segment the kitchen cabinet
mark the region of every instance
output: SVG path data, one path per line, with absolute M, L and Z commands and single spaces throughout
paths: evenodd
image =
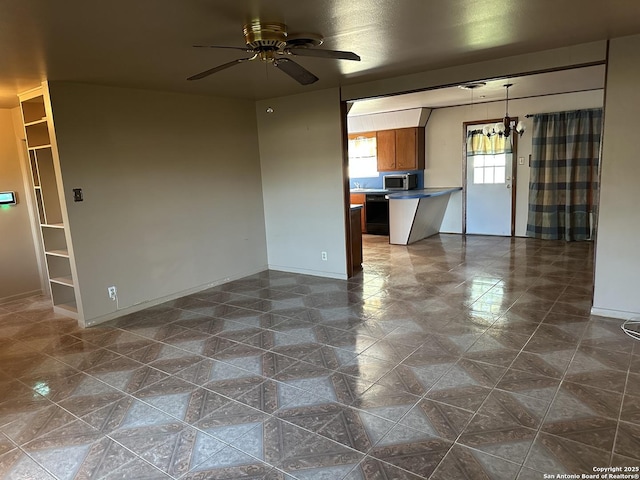
M 361 232 L 366 234 L 366 195 L 362 193 L 350 193 L 350 204 L 354 205 L 355 204 L 359 204 L 363 206 L 360 218 L 361 218 Z
M 396 139 L 395 130 L 385 130 L 376 132 L 377 160 L 377 171 L 391 171 L 396 169 Z
M 425 168 L 425 132 L 424 127 L 413 127 L 409 128 L 379 131 L 376 133 L 377 151 L 377 164 L 379 172 L 394 171 L 399 171 L 420 170 Z
M 362 212 L 363 208 L 350 208 L 351 249 L 352 259 L 352 273 L 362 270 L 363 253 L 362 240 L 362 232 L 360 227 L 362 222 Z

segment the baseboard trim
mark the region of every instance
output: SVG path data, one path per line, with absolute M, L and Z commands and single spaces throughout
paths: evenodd
M 635 317 L 640 317 L 640 312 L 632 312 L 602 308 L 592 307 L 591 310 L 591 315 L 599 316 L 618 319 L 627 320 L 631 319 Z
M 275 265 L 268 265 L 269 270 L 278 271 L 288 273 L 294 273 L 315 276 L 319 277 L 336 279 L 345 280 L 348 278 L 346 273 L 329 272 L 304 269 L 287 267 Z
M 170 301 L 217 286 L 265 271 L 268 267 L 265 265 L 255 269 L 239 274 L 227 277 L 202 285 L 178 292 L 159 298 L 142 302 L 131 306 L 122 308 L 116 311 L 101 316 L 86 320 L 81 327 L 92 327 L 108 321 Z
M 14 295 L 6 297 L 0 298 L 0 305 L 8 303 L 25 298 L 36 295 L 40 295 L 43 293 L 42 290 L 38 289 L 39 290 L 35 290 Z

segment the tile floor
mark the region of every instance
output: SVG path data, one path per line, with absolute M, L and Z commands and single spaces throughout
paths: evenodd
M 79 331 L 72 321 L 53 315 L 45 298 L 33 298 L 0 305 L 0 478 L 11 479 L 323 479 L 542 479 L 544 473 L 591 473 L 593 467 L 640 465 L 640 343 L 622 334 L 619 321 L 590 317 L 593 248 L 589 243 L 562 243 L 519 239 L 440 235 L 407 247 L 387 245 L 385 237 L 365 237 L 365 271 L 347 282 L 279 272 L 265 272 L 142 311 L 97 327 Z

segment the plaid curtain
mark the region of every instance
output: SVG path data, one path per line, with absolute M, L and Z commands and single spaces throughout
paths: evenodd
M 531 163 L 527 236 L 543 239 L 589 240 L 591 231 L 590 214 L 594 211 L 598 177 L 597 177 L 602 118 L 602 108 L 535 115 L 533 124 L 532 155 Z
M 493 135 L 489 137 L 483 133 L 483 130 L 479 129 L 477 130 L 472 130 L 467 132 L 467 156 L 480 155 L 495 154 L 512 153 L 512 148 L 510 139 L 501 135 Z

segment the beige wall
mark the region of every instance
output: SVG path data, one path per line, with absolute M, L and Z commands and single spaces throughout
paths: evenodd
M 426 140 L 425 187 L 463 186 L 463 122 L 499 118 L 505 115 L 505 102 L 492 102 L 492 103 L 446 108 L 434 109 L 425 130 Z M 526 119 L 525 114 L 530 114 L 588 108 L 603 107 L 603 90 L 554 95 L 509 101 L 509 112 L 512 117 L 517 117 L 525 123 L 527 129 L 524 135 L 518 139 L 517 156 L 525 159 L 524 165 L 517 165 L 516 213 L 516 236 L 525 236 L 528 211 L 529 168 L 528 161 L 531 149 L 532 118 Z M 441 228 L 442 232 L 462 233 L 462 216 L 463 196 L 461 192 L 452 195 Z
M 260 171 L 254 103 L 250 101 L 52 82 L 50 91 L 71 233 L 86 324 L 92 324 L 115 316 L 116 304 L 107 297 L 107 286 L 117 285 L 120 309 L 143 308 L 145 303 L 180 293 L 237 278 L 265 269 L 267 262 Z M 73 203 L 72 188 L 82 188 L 85 200 L 80 203 Z
M 494 78 L 506 78 L 527 73 L 546 71 L 571 66 L 585 65 L 604 61 L 606 57 L 606 40 L 508 57 L 500 57 L 492 60 L 423 72 L 402 76 L 343 86 L 341 90 L 341 99 L 346 100 L 353 100 L 440 87 L 445 86 L 452 86 L 471 81 L 481 81 Z
M 90 324 L 115 315 L 115 305 L 106 296 L 107 285 L 118 286 L 120 308 L 143 308 L 145 303 L 261 270 L 266 267 L 342 278 L 346 275 L 340 132 L 339 91 L 335 89 L 253 103 L 245 101 L 53 82 L 51 91 L 71 227 L 85 312 Z M 633 84 L 638 68 L 634 63 L 639 40 L 635 37 L 613 41 L 609 96 L 619 89 L 621 93 L 608 102 L 606 124 L 601 211 L 596 278 L 596 307 L 609 311 L 639 312 L 636 292 L 632 292 L 640 253 L 633 246 L 638 223 L 634 177 L 640 177 L 628 139 L 635 115 L 632 109 L 638 94 Z M 514 72 L 601 60 L 603 42 L 462 67 L 343 88 L 343 99 L 402 91 L 407 89 L 486 78 L 510 69 Z M 438 173 L 434 173 L 437 154 L 427 152 L 427 185 L 460 184 L 461 164 L 448 164 Z M 71 188 L 84 188 L 85 202 L 71 203 Z M 535 112 L 531 106 L 521 110 L 514 105 L 513 115 Z M 520 185 L 529 178 L 519 172 L 519 198 L 524 190 Z M 444 220 L 462 222 L 457 211 Z M 322 263 L 319 252 L 328 251 L 329 260 Z M 274 114 L 266 116 L 266 106 L 274 107 Z M 496 116 L 503 114 L 499 102 Z M 21 235 L 22 243 L 31 233 Z M 35 266 L 35 251 L 30 256 Z M 456 131 L 461 129 L 459 116 Z
M 640 267 L 640 249 L 637 244 L 640 233 L 640 189 L 638 184 L 640 180 L 640 164 L 638 157 L 636 126 L 639 114 L 640 94 L 637 83 L 640 76 L 640 64 L 637 59 L 640 48 L 640 35 L 611 40 L 610 47 L 606 93 L 600 203 L 599 212 L 599 230 L 596 242 L 596 265 L 593 313 L 603 315 L 624 318 L 640 315 Z
M 0 230 L 2 237 L 0 244 L 0 303 L 31 294 L 41 292 L 41 280 L 33 238 L 33 234 L 23 173 L 27 166 L 22 164 L 24 160 L 19 151 L 20 142 L 16 130 L 22 127 L 13 123 L 18 112 L 7 109 L 0 109 L 0 191 L 15 191 L 18 199 L 18 205 L 11 207 L 0 208 Z
M 298 95 L 261 101 L 257 102 L 256 108 L 258 121 L 269 265 L 271 269 L 297 272 L 329 277 L 346 278 L 346 262 L 341 123 L 339 92 L 337 88 Z M 327 252 L 327 261 L 321 261 L 321 251 Z M 273 109 L 273 113 L 265 112 L 269 107 Z

